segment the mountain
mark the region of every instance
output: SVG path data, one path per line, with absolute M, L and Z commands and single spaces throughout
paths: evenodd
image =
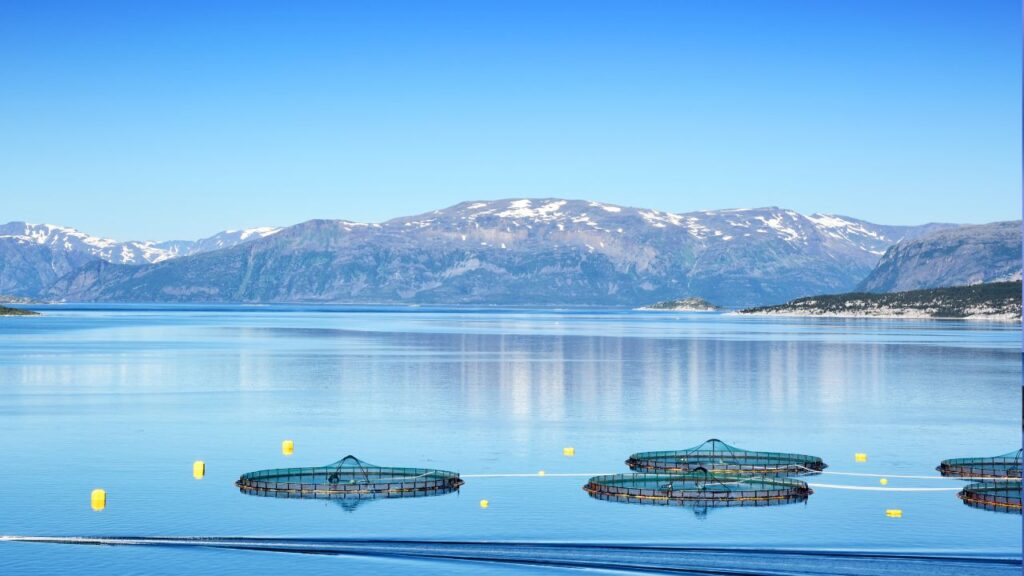
M 1013 281 L 885 293 L 850 293 L 807 297 L 794 300 L 786 304 L 741 310 L 739 314 L 797 316 L 909 318 L 979 319 L 1020 322 L 1021 317 L 1021 281 Z
M 466 202 L 441 210 L 375 224 L 333 220 L 310 220 L 263 238 L 224 249 L 170 259 L 143 266 L 126 266 L 104 261 L 91 262 L 62 277 L 47 289 L 46 296 L 80 301 L 301 302 L 569 305 L 641 305 L 682 295 L 702 297 L 729 306 L 782 302 L 805 294 L 851 290 L 872 268 L 891 244 L 951 225 L 885 226 L 837 215 L 805 215 L 779 208 L 720 210 L 679 214 L 584 201 L 547 198 Z
M 119 264 L 145 264 L 159 262 L 173 258 L 228 247 L 276 233 L 280 228 L 260 228 L 222 232 L 210 237 L 195 241 L 132 241 L 122 242 L 90 235 L 69 227 L 46 224 L 31 224 L 23 222 L 10 222 L 0 225 L 0 294 L 28 296 L 39 295 L 59 278 L 91 262 L 101 261 Z
M 178 252 L 174 256 L 184 256 L 232 247 L 243 243 L 272 235 L 280 231 L 280 227 L 257 227 L 240 230 L 229 230 L 220 232 L 212 236 L 191 242 L 187 245 L 185 250 Z
M 933 231 L 920 237 L 905 239 L 888 249 L 874 269 L 857 287 L 860 292 L 889 292 L 1020 279 L 1022 270 L 1021 221 L 1010 221 Z

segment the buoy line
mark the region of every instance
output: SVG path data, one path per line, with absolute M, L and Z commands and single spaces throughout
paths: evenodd
M 864 486 L 818 483 L 807 483 L 811 488 L 863 491 L 892 492 L 935 492 L 960 491 L 963 487 L 896 487 Z M 558 477 L 566 478 L 583 477 L 591 477 L 612 474 L 610 473 L 547 473 L 541 474 L 536 473 L 505 473 L 483 474 L 460 474 L 460 478 L 535 478 Z M 938 479 L 949 480 L 963 480 L 960 478 L 952 478 L 928 476 L 912 476 L 848 473 L 836 472 L 832 474 L 872 477 L 899 478 Z
M 826 470 L 822 471 L 814 470 L 800 466 L 809 472 L 816 474 L 846 476 L 853 477 L 911 479 L 930 480 L 965 481 L 988 481 L 999 480 L 992 478 L 952 477 L 929 475 L 913 475 L 843 472 Z M 569 473 L 534 472 L 530 473 L 497 473 L 475 474 L 459 474 L 463 478 L 507 478 L 530 477 L 586 477 L 615 474 L 613 472 L 591 473 Z M 744 473 L 744 474 L 757 475 L 754 471 Z
M 817 474 L 824 474 L 855 477 L 884 478 L 914 479 L 927 480 L 942 480 L 965 481 L 991 481 L 995 479 L 991 478 L 953 477 L 930 475 L 911 475 L 889 474 L 847 472 L 829 471 L 830 470 L 819 471 L 813 470 L 800 466 L 809 472 Z
M 837 489 L 844 490 L 892 492 L 930 492 L 961 491 L 962 487 L 887 487 L 865 486 L 844 485 L 813 483 L 808 483 L 808 486 L 815 488 Z
M 531 477 L 588 477 L 611 474 L 612 473 L 543 473 L 536 472 L 532 473 L 507 473 L 485 474 L 460 474 L 460 478 L 508 478 Z

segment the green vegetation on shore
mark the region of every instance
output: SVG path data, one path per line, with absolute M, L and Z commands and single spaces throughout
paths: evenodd
M 852 293 L 814 296 L 797 299 L 781 305 L 750 308 L 738 311 L 742 314 L 855 317 L 973 318 L 978 319 L 1015 320 L 1021 319 L 1021 281 L 1014 281 L 886 293 Z
M 702 298 L 694 297 L 680 299 L 660 302 L 641 308 L 645 310 L 693 311 L 716 311 L 722 309 Z
M 26 310 L 18 308 L 13 308 L 0 305 L 0 316 L 26 316 L 39 315 L 39 313 L 30 310 Z

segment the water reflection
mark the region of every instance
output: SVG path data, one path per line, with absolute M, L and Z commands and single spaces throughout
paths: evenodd
M 388 537 L 619 541 L 750 546 L 1019 550 L 1020 518 L 969 511 L 946 492 L 819 490 L 812 506 L 780 506 L 756 512 L 720 509 L 696 530 L 691 515 L 649 506 L 610 506 L 592 500 L 579 489 L 584 477 L 624 471 L 623 457 L 641 450 L 672 450 L 712 436 L 734 445 L 819 455 L 837 472 L 885 473 L 893 487 L 935 486 L 897 475 L 933 475 L 936 462 L 956 454 L 998 454 L 1019 443 L 1020 369 L 1018 333 L 970 323 L 739 321 L 707 315 L 698 320 L 661 315 L 553 313 L 231 313 L 59 313 L 20 323 L 0 323 L 0 425 L 10 446 L 18 446 L 18 468 L 9 470 L 10 482 L 32 479 L 34 491 L 0 496 L 4 533 L 242 533 Z M 369 500 L 340 500 L 336 505 L 360 511 L 358 522 L 339 522 L 333 499 L 320 506 L 287 505 L 239 495 L 232 482 L 248 469 L 334 461 L 341 445 L 377 462 L 406 462 L 478 476 L 460 490 L 466 498 L 419 498 L 391 505 L 364 506 Z M 81 504 L 97 485 L 109 490 L 116 504 L 98 515 Z M 65 478 L 51 474 L 54 460 L 73 464 L 81 484 L 69 490 Z M 878 488 L 877 477 L 847 476 L 819 480 Z M 908 521 L 896 522 L 874 513 L 892 507 L 905 510 Z M 195 459 L 207 461 L 207 476 L 197 483 L 189 472 Z M 295 455 L 283 456 L 279 448 L 282 438 L 295 440 Z M 167 478 L 159 491 L 148 490 L 154 477 Z M 854 460 L 855 453 L 869 453 L 866 463 Z M 482 498 L 491 502 L 486 512 L 476 505 Z
M 804 497 L 778 501 L 768 501 L 757 504 L 737 505 L 711 505 L 699 502 L 679 502 L 669 505 L 665 505 L 690 511 L 697 520 L 706 520 L 712 512 L 728 508 L 759 508 L 794 505 L 802 503 L 806 506 L 809 499 Z M 605 497 L 599 495 L 591 494 L 591 499 L 627 506 L 638 505 L 651 505 L 652 503 L 644 501 L 629 501 L 624 499 Z
M 553 421 L 573 417 L 612 421 L 638 417 L 673 422 L 708 420 L 727 412 L 731 421 L 741 417 L 768 426 L 787 426 L 797 419 L 821 424 L 863 413 L 867 409 L 899 403 L 904 413 L 948 400 L 954 406 L 960 394 L 941 385 L 926 391 L 905 382 L 936 380 L 942 366 L 956 363 L 980 367 L 973 375 L 977 403 L 995 405 L 1001 393 L 985 394 L 985 388 L 1006 385 L 1001 373 L 985 372 L 992 360 L 1014 354 L 1009 350 L 920 348 L 921 363 L 909 370 L 904 362 L 891 363 L 891 356 L 905 358 L 906 346 L 862 342 L 738 341 L 675 338 L 671 339 L 555 335 L 539 337 L 502 334 L 359 333 L 347 330 L 275 328 L 251 328 L 246 330 L 257 341 L 279 339 L 283 336 L 306 335 L 313 351 L 292 351 L 284 363 L 260 347 L 237 356 L 237 382 L 246 389 L 278 388 L 283 384 L 305 387 L 316 386 L 328 396 L 358 389 L 365 394 L 419 398 L 417 405 L 391 405 L 387 410 L 392 416 L 432 406 L 463 417 Z

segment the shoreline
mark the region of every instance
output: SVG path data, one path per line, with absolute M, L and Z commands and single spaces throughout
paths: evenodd
M 786 317 L 813 318 L 875 319 L 933 320 L 982 321 L 995 322 L 1008 324 L 1015 323 L 1021 323 L 1022 317 L 1002 314 L 994 315 L 975 315 L 955 317 L 945 316 L 934 316 L 923 313 L 910 313 L 906 314 L 886 313 L 879 314 L 861 313 L 849 313 L 827 312 L 820 313 L 792 311 L 780 312 L 741 312 L 737 311 L 725 313 L 731 316 Z
M 658 312 L 677 312 L 700 313 L 720 313 L 724 312 L 723 310 L 701 309 L 671 308 L 662 308 L 641 307 L 637 308 L 632 308 L 633 311 Z
M 350 312 L 375 311 L 400 312 L 433 312 L 456 311 L 460 313 L 475 312 L 517 312 L 540 311 L 548 313 L 567 312 L 615 312 L 673 313 L 711 315 L 734 317 L 830 318 L 891 320 L 895 319 L 918 320 L 951 320 L 1008 324 L 1022 322 L 1022 316 L 1004 313 L 996 314 L 973 314 L 965 316 L 935 316 L 917 310 L 900 313 L 890 311 L 870 312 L 822 312 L 802 310 L 766 311 L 676 309 L 641 307 L 636 308 L 583 306 L 575 307 L 448 305 L 354 304 L 296 303 L 265 303 L 261 304 L 239 303 L 48 303 L 40 305 L 40 309 L 6 307 L 20 312 L 12 313 L 0 313 L 0 317 L 19 317 L 44 316 L 47 310 L 88 312 L 110 310 L 130 312 L 137 311 L 157 310 L 165 312 L 218 310 L 223 311 L 223 307 L 234 307 L 239 312 L 260 310 L 271 311 L 295 307 L 319 308 L 325 312 L 346 311 Z

